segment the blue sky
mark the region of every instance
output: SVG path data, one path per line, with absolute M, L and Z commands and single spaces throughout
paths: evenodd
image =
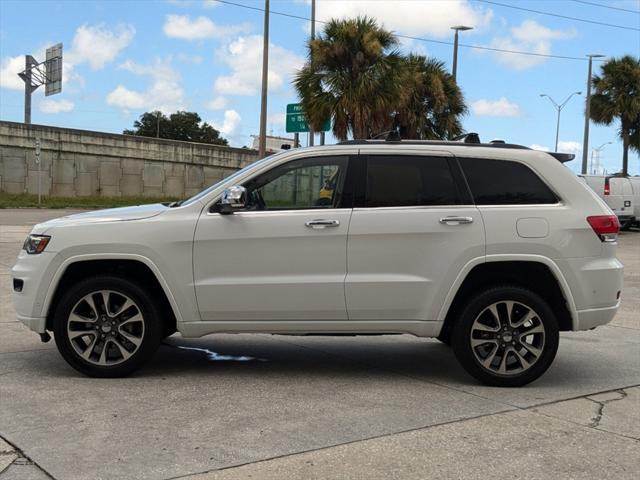
M 63 93 L 45 98 L 42 88 L 34 94 L 33 123 L 115 132 L 129 128 L 142 112 L 159 108 L 167 112 L 183 109 L 198 112 L 204 120 L 214 124 L 235 146 L 250 145 L 259 124 L 262 12 L 209 0 L 14 1 L 0 0 L 0 119 L 18 121 L 23 119 L 23 83 L 15 74 L 22 69 L 26 52 L 42 61 L 45 47 L 63 41 L 65 52 Z M 318 20 L 367 13 L 398 34 L 447 42 L 452 40 L 451 24 L 473 25 L 475 29 L 461 34 L 461 43 L 514 50 L 583 58 L 588 53 L 601 53 L 609 56 L 640 55 L 640 0 L 496 0 L 498 4 L 476 0 L 341 1 L 317 0 Z M 554 148 L 556 111 L 540 93 L 547 93 L 560 102 L 573 92 L 586 90 L 587 61 L 527 56 L 460 47 L 458 79 L 472 111 L 463 121 L 466 130 L 479 132 L 484 140 L 499 138 L 529 146 Z M 309 24 L 303 20 L 272 14 L 268 131 L 283 136 L 285 104 L 298 100 L 290 84 L 291 76 L 304 60 Z M 584 97 L 575 96 L 562 112 L 559 150 L 574 153 L 580 158 L 582 145 Z M 591 126 L 591 148 L 613 141 L 602 149 L 601 163 L 610 173 L 620 169 L 622 150 L 616 127 Z M 432 56 L 451 64 L 452 46 L 403 38 L 401 49 Z M 271 0 L 271 10 L 302 17 L 310 17 L 309 0 Z M 504 4 L 625 27 L 618 28 L 507 8 Z M 630 174 L 640 174 L 640 156 L 630 154 Z M 241 4 L 261 9 L 263 1 L 235 0 Z M 571 168 L 579 169 L 579 161 L 574 161 Z

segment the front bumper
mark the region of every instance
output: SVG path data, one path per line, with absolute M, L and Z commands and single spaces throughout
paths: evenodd
M 17 319 L 25 325 L 31 330 L 37 333 L 41 334 L 46 332 L 46 317 L 26 317 L 18 314 Z
M 45 252 L 35 255 L 29 255 L 23 249 L 19 255 L 16 263 L 11 270 L 11 278 L 23 280 L 22 291 L 13 291 L 13 302 L 18 320 L 37 333 L 44 333 L 46 329 L 46 319 L 45 302 L 54 276 L 63 261 L 56 252 Z

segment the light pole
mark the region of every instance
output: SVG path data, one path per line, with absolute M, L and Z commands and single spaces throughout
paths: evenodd
M 590 169 L 594 175 L 598 172 L 596 171 L 600 166 L 600 153 L 603 148 L 607 145 L 612 144 L 612 142 L 610 141 L 604 143 L 598 147 L 594 148 L 591 153 L 591 165 Z M 594 170 L 594 154 L 596 154 L 596 160 L 597 158 L 596 167 Z
M 557 111 L 557 120 L 555 142 L 555 146 L 554 151 L 556 151 L 557 153 L 559 136 L 560 118 L 562 109 L 564 108 L 571 98 L 575 95 L 579 95 L 583 92 L 578 91 L 574 92 L 567 97 L 565 101 L 559 104 L 550 96 L 546 94 L 540 94 L 540 97 L 545 97 L 549 99 L 549 100 Z
M 454 42 L 453 62 L 452 71 L 452 76 L 455 82 L 456 81 L 457 71 L 458 44 L 459 35 L 459 31 L 465 31 L 473 29 L 473 27 L 461 25 L 457 26 L 452 26 L 451 29 L 455 31 Z
M 312 42 L 315 38 L 315 17 L 316 9 L 315 0 L 312 0 L 311 5 L 311 28 L 310 35 Z M 313 147 L 314 143 L 314 136 L 315 134 L 311 126 L 309 126 L 308 139 L 308 145 Z
M 268 74 L 268 58 L 269 36 L 269 0 L 265 0 L 264 24 L 263 37 L 263 51 L 262 74 L 261 104 L 260 121 L 259 146 L 259 157 L 263 159 L 266 154 L 266 132 L 267 100 Z
M 590 108 L 591 92 L 592 66 L 593 58 L 601 58 L 605 55 L 597 54 L 588 54 L 587 57 L 589 58 L 588 65 L 588 70 L 587 85 L 585 117 L 582 159 L 581 174 L 587 174 L 587 163 L 589 143 Z

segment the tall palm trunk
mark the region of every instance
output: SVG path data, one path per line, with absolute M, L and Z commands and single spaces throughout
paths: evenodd
M 622 175 L 627 176 L 628 174 L 628 158 L 630 143 L 630 136 L 628 128 L 623 128 L 622 130 L 623 148 Z

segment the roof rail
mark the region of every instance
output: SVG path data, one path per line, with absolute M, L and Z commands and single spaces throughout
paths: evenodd
M 386 139 L 360 139 L 338 142 L 337 145 L 382 145 L 390 143 L 397 143 L 405 145 L 421 145 L 444 146 L 456 146 L 506 149 L 531 150 L 531 148 L 523 145 L 506 143 L 504 140 L 494 140 L 489 143 L 480 143 L 480 139 L 478 134 L 473 132 L 457 137 L 450 141 L 440 140 L 406 140 L 398 138 L 391 132 L 383 132 L 388 135 Z M 549 154 L 561 163 L 569 162 L 575 158 L 574 154 L 554 152 L 542 152 Z
M 403 140 L 405 139 L 395 140 L 369 139 L 358 139 L 354 140 L 348 140 L 336 143 L 339 145 L 382 145 L 392 143 L 406 145 L 422 145 L 445 146 L 483 147 L 492 148 L 528 149 L 530 148 L 522 145 L 503 143 L 490 144 L 486 143 L 472 143 L 460 141 L 432 140 Z

